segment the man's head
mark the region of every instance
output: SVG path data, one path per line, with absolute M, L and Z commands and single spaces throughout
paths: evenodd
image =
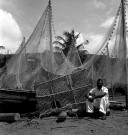
M 98 89 L 101 89 L 103 85 L 103 80 L 102 79 L 98 79 L 97 81 L 97 85 Z

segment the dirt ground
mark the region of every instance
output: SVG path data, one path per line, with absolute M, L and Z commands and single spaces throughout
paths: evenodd
M 25 119 L 21 121 L 15 122 L 10 124 L 6 123 L 0 123 L 0 135 L 100 135 L 128 135 L 128 111 L 115 111 L 111 110 L 111 113 L 109 117 L 108 115 L 106 120 L 95 119 L 88 117 L 81 118 L 81 119 L 74 117 L 73 118 L 69 117 L 63 122 L 59 123 L 56 123 L 56 117 L 51 117 L 40 119 L 35 119 L 29 120 Z

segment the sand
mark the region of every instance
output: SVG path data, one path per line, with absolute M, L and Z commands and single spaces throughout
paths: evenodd
M 8 123 L 0 123 L 0 135 L 128 135 L 128 111 L 124 110 L 125 111 L 117 111 L 111 110 L 111 113 L 109 117 L 108 115 L 106 120 L 96 119 L 95 119 L 88 117 L 80 118 L 72 117 L 74 118 L 68 117 L 64 122 L 58 123 L 56 123 L 56 117 L 51 117 L 40 119 L 36 118 L 31 120 L 25 119 L 21 121 L 15 122 L 10 124 Z

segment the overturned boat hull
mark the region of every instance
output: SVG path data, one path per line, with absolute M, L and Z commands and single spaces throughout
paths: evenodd
M 0 89 L 0 112 L 12 113 L 13 112 L 17 113 L 17 112 L 19 113 L 23 113 L 32 112 L 36 110 L 37 102 L 36 97 L 36 93 L 33 91 L 17 90 L 18 89 L 14 90 L 8 89 L 9 90 L 5 89 Z

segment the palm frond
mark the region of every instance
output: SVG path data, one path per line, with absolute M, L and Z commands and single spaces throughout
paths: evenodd
M 89 44 L 89 40 L 87 40 L 83 42 L 84 45 L 87 44 L 85 45 Z
M 66 40 L 62 37 L 60 36 L 56 36 L 56 40 L 63 41 L 65 44 Z
M 75 34 L 74 30 L 71 30 L 71 32 L 70 35 L 71 33 L 73 40 L 75 38 Z
M 63 48 L 65 48 L 65 44 L 62 43 L 58 41 L 54 41 L 53 44 L 55 44 L 59 45 Z
M 58 51 L 64 50 L 58 46 L 54 46 L 54 49 Z
M 80 47 L 82 45 L 86 45 L 90 42 L 87 40 L 77 46 L 78 47 L 79 46 Z
M 75 40 L 77 40 L 79 37 L 80 33 L 75 36 Z
M 80 44 L 76 46 L 78 47 L 76 47 L 78 51 L 80 47 L 83 46 L 83 43 Z
M 71 37 L 71 33 L 70 33 L 66 31 L 64 31 L 63 34 L 66 38 L 66 39 Z

